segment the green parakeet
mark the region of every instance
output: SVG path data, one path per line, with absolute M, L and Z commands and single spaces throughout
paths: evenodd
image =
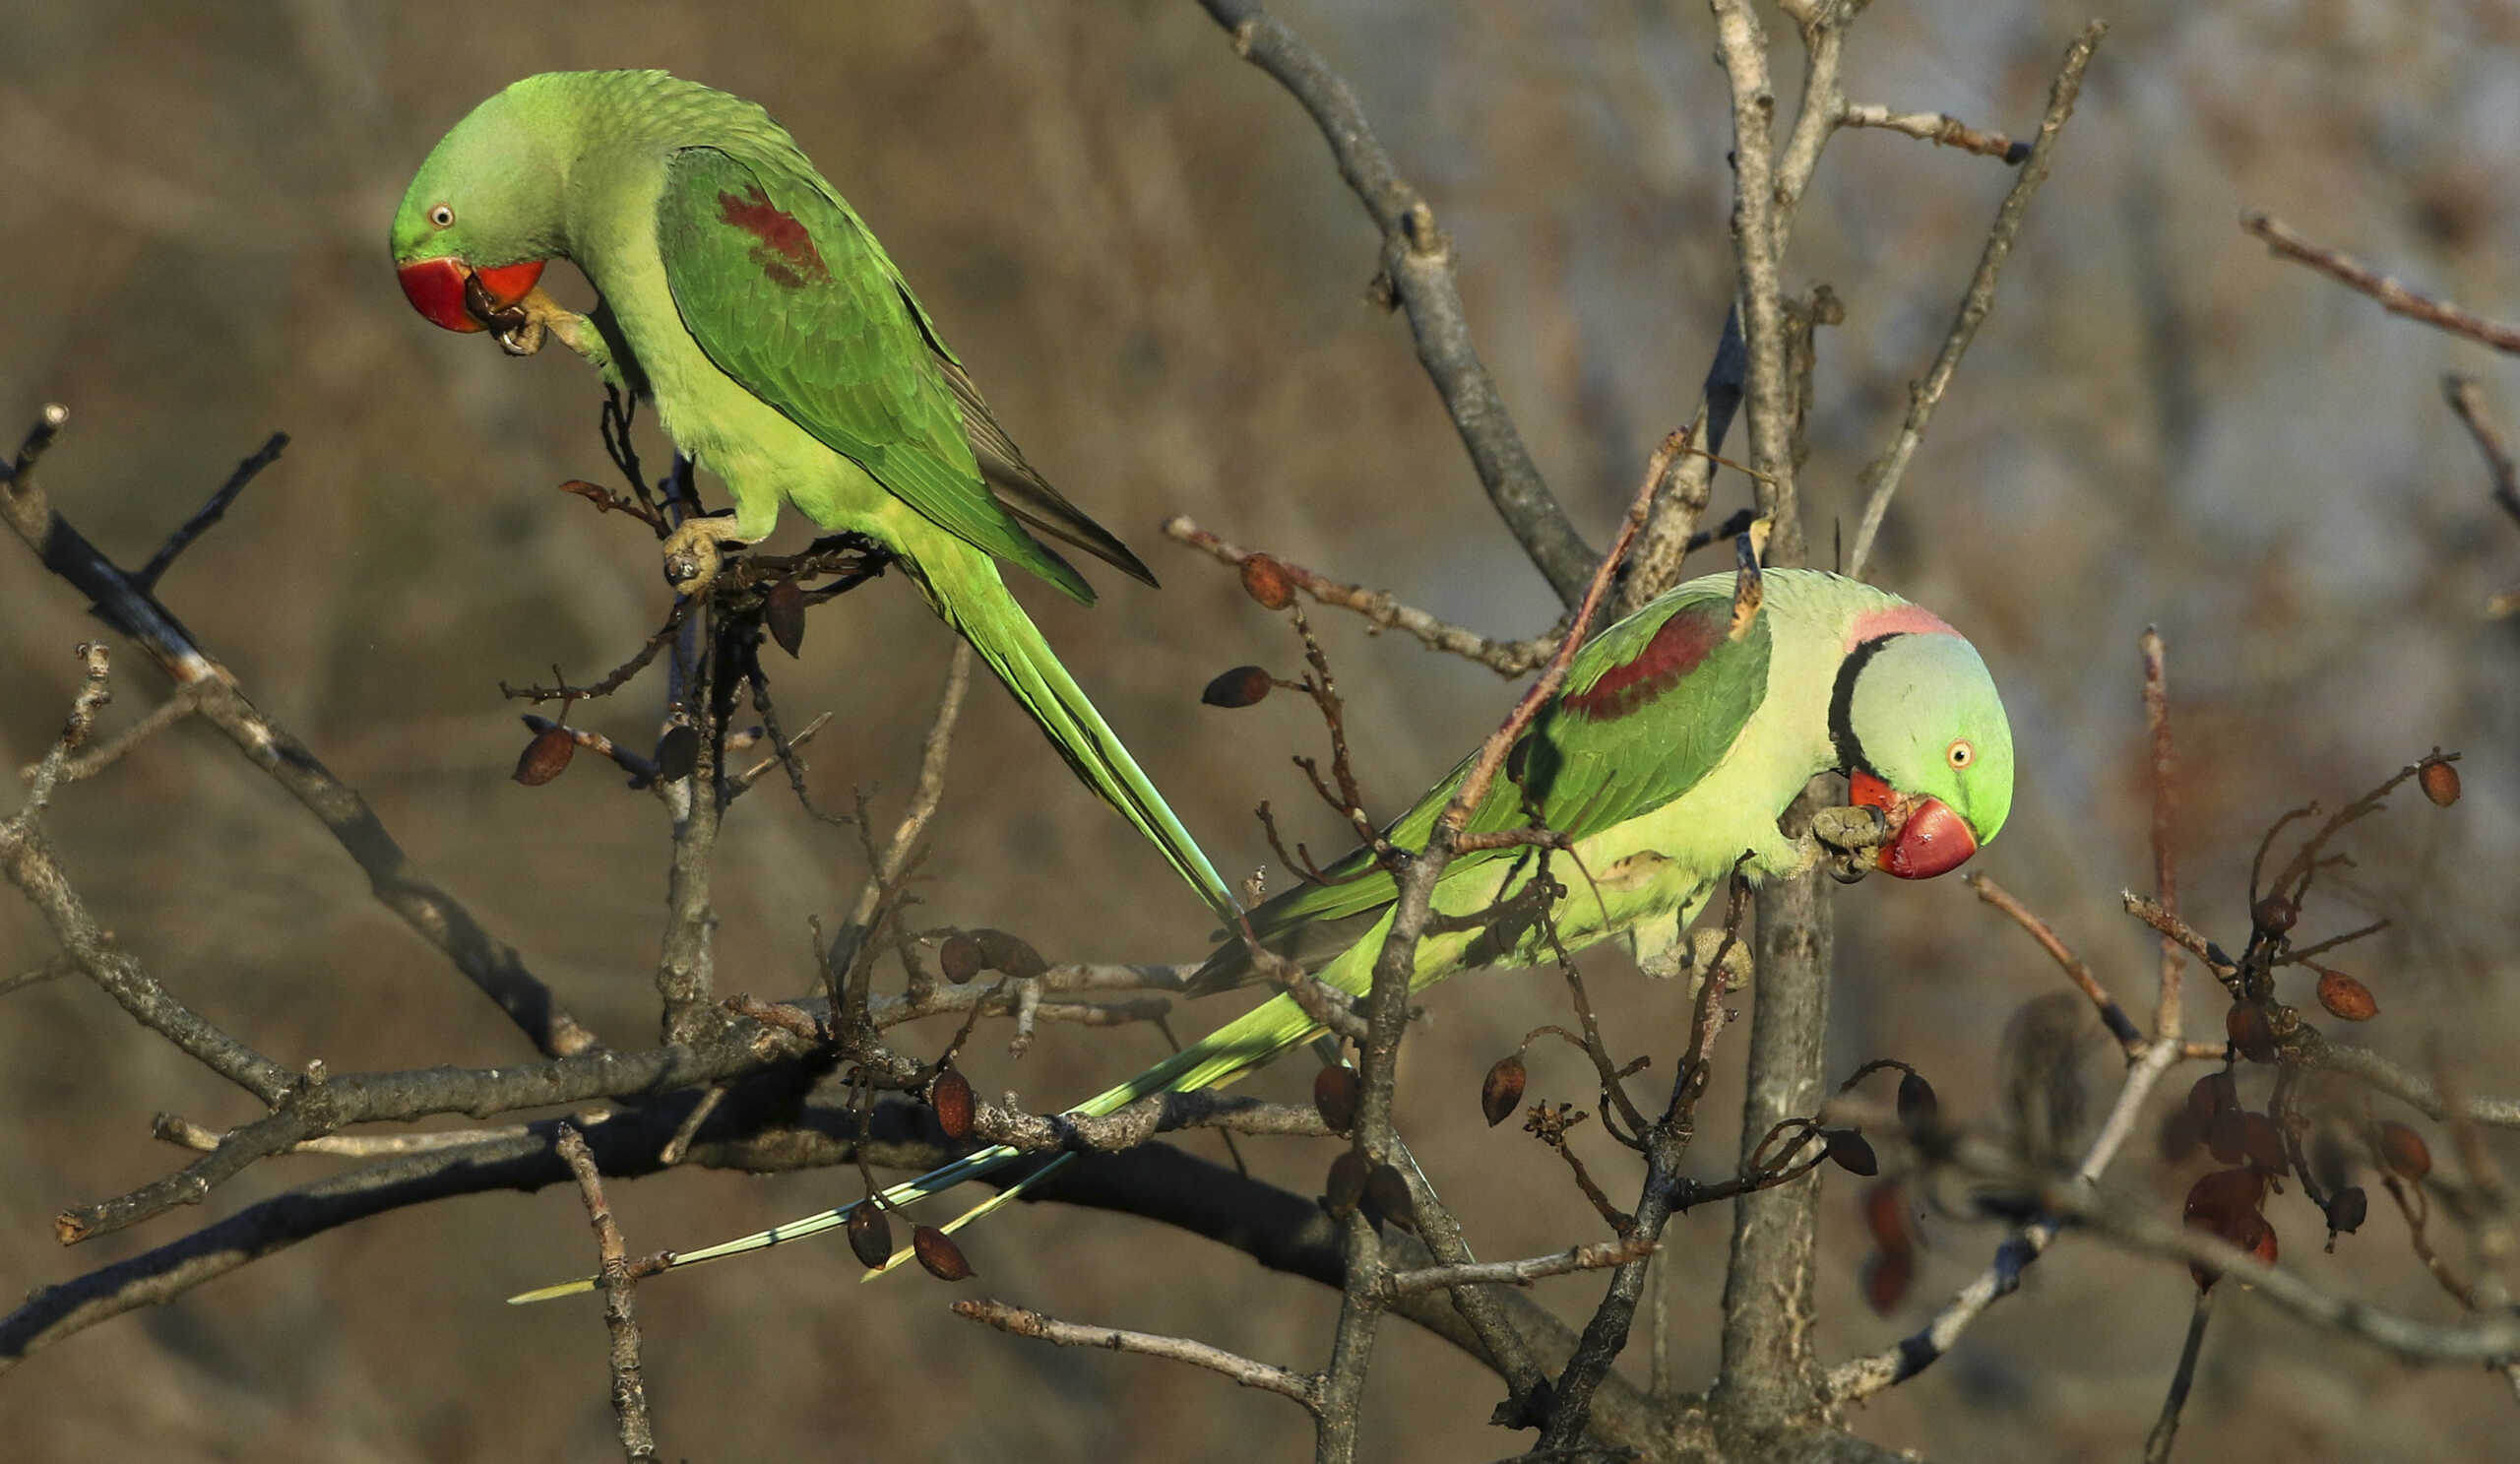
M 937 612 L 980 653 L 1088 786 L 1116 807 L 1220 914 L 1234 904 L 1208 860 L 1007 590 L 995 561 L 1004 558 L 1091 605 L 1088 583 L 1034 531 L 1064 541 L 1152 585 L 1154 577 L 1128 549 L 1041 479 L 1001 428 L 874 235 L 762 107 L 657 71 L 530 76 L 483 102 L 440 141 L 411 182 L 393 225 L 391 248 L 405 293 L 423 317 L 451 331 L 492 330 L 513 353 L 556 338 L 596 364 L 609 383 L 649 398 L 679 451 L 723 479 L 735 503 L 733 516 L 690 519 L 665 543 L 667 577 L 694 591 L 715 574 L 720 546 L 769 536 L 784 500 L 823 527 L 870 535 L 893 551 Z M 546 261 L 574 260 L 601 298 L 583 318 L 560 307 L 536 286 Z
M 1959 866 L 2005 824 L 2013 791 L 2013 752 L 2008 722 L 1985 667 L 1971 644 L 1931 612 L 1858 582 L 1817 571 L 1767 570 L 1761 608 L 1736 630 L 1733 576 L 1699 578 L 1668 592 L 1580 650 L 1557 695 L 1536 717 L 1466 827 L 1498 831 L 1539 821 L 1572 841 L 1572 859 L 1554 857 L 1548 925 L 1568 952 L 1616 936 L 1649 968 L 1669 971 L 1685 929 L 1741 858 L 1754 880 L 1807 869 L 1823 853 L 1815 841 L 1785 838 L 1778 820 L 1812 776 L 1835 768 L 1849 774 L 1855 803 L 1882 813 L 1877 866 L 1902 878 L 1928 878 Z M 1363 993 L 1389 927 L 1396 881 L 1361 849 L 1329 869 L 1330 883 L 1297 885 L 1249 913 L 1259 939 L 1344 991 Z M 1544 964 L 1555 952 L 1522 892 L 1539 865 L 1528 847 L 1470 852 L 1452 861 L 1437 884 L 1433 908 L 1469 927 L 1425 936 L 1417 948 L 1416 988 L 1478 966 Z M 1319 1031 L 1290 995 L 1280 994 L 1165 1061 L 1074 1108 L 1099 1116 L 1148 1095 L 1226 1083 Z M 1013 1162 L 1016 1151 L 992 1146 L 884 1193 L 903 1204 Z M 1387 830 L 1402 850 L 1421 848 L 1472 763 L 1467 759 Z M 721 1245 L 680 1253 L 673 1264 L 694 1264 L 807 1236 L 843 1223 L 851 1205 Z M 1211 957 L 1194 985 L 1212 990 L 1246 980 L 1253 963 L 1237 936 Z M 1013 1196 L 1013 1187 L 957 1221 L 951 1230 Z M 586 1288 L 581 1282 L 515 1299 L 537 1300 Z

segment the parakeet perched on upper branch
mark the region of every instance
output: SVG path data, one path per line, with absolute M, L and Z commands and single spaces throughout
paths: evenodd
M 658 71 L 530 76 L 480 104 L 436 146 L 411 182 L 392 227 L 392 252 L 406 296 L 427 320 L 453 331 L 493 330 L 520 354 L 554 337 L 596 364 L 609 383 L 651 399 L 679 451 L 725 481 L 735 513 L 686 521 L 664 544 L 668 579 L 695 591 L 716 573 L 721 543 L 754 542 L 771 533 L 784 500 L 826 528 L 866 534 L 894 552 L 938 613 L 975 646 L 1089 786 L 1117 808 L 1220 914 L 1234 904 L 1209 861 L 1009 594 L 995 561 L 1004 558 L 1090 605 L 1094 591 L 1036 532 L 1082 549 L 1152 585 L 1154 578 L 1130 550 L 1042 480 L 1002 429 L 873 234 L 762 107 Z M 550 259 L 574 260 L 601 298 L 587 317 L 563 310 L 536 286 Z
M 1452 860 L 1432 899 L 1443 927 L 1418 944 L 1414 987 L 1480 966 L 1539 964 L 1616 936 L 1650 969 L 1671 970 L 1683 931 L 1737 863 L 1756 881 L 1808 869 L 1825 852 L 1810 836 L 1789 841 L 1778 821 L 1810 778 L 1834 768 L 1849 775 L 1854 804 L 1881 814 L 1873 861 L 1900 878 L 1923 879 L 1955 869 L 2002 828 L 2010 809 L 2014 769 L 2010 728 L 1986 668 L 1973 646 L 1933 613 L 1862 583 L 1817 571 L 1766 570 L 1760 601 L 1736 600 L 1732 575 L 1694 580 L 1663 595 L 1581 649 L 1556 696 L 1535 717 L 1466 827 L 1475 833 L 1539 823 L 1569 841 L 1549 861 L 1544 902 L 1522 899 L 1543 863 L 1532 847 L 1472 851 Z M 1249 912 L 1259 941 L 1346 992 L 1363 993 L 1388 932 L 1397 884 L 1367 848 Z M 1147 1095 L 1226 1083 L 1320 1030 L 1289 994 L 1280 994 L 1162 1063 L 1072 1110 L 1101 1115 Z M 1468 759 L 1387 829 L 1401 851 L 1419 850 L 1472 765 Z M 1022 1158 L 1001 1145 L 884 1192 L 894 1205 L 915 1200 Z M 852 1205 L 675 1258 L 679 1266 L 810 1236 L 844 1222 Z M 1206 963 L 1194 987 L 1217 990 L 1250 978 L 1255 962 L 1237 933 Z M 954 1224 L 958 1226 L 1012 1196 L 1013 1188 Z M 522 1302 L 584 1288 L 574 1285 L 527 1295 Z

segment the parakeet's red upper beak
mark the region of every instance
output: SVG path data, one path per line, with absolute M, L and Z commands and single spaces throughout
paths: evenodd
M 454 258 L 439 258 L 399 266 L 398 277 L 405 294 L 418 313 L 438 327 L 459 332 L 479 332 L 488 324 L 473 308 L 467 284 L 474 284 L 493 306 L 502 307 L 518 302 L 534 287 L 544 268 L 545 261 L 529 261 L 474 271 Z
M 1924 879 L 1945 873 L 1967 861 L 1977 851 L 1977 840 L 1964 819 L 1937 798 L 1899 795 L 1878 777 L 1859 771 L 1850 774 L 1851 797 L 1854 804 L 1882 809 L 1896 832 L 1876 857 L 1876 866 L 1899 878 Z

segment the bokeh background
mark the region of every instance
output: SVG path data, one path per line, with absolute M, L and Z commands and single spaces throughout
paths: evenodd
M 614 1042 L 649 1041 L 665 861 L 663 812 L 589 759 L 549 788 L 507 781 L 523 732 L 496 682 L 610 667 L 665 609 L 652 541 L 550 487 L 604 477 L 593 378 L 563 351 L 521 362 L 419 322 L 393 287 L 382 237 L 407 176 L 441 130 L 507 80 L 539 69 L 657 64 L 765 101 L 877 228 L 1030 456 L 1165 576 L 1160 594 L 1115 579 L 1091 612 L 1027 594 L 1052 641 L 1228 871 L 1268 859 L 1249 808 L 1270 797 L 1316 848 L 1343 842 L 1285 760 L 1319 740 L 1299 704 L 1221 714 L 1195 702 L 1214 670 L 1295 651 L 1223 571 L 1156 534 L 1171 512 L 1501 636 L 1544 629 L 1554 604 L 1487 511 L 1399 321 L 1364 302 L 1376 241 L 1307 119 L 1190 4 L 277 5 L 20 4 L 0 20 L 0 268 L 14 286 L 0 364 L 0 429 L 57 399 L 75 414 L 44 472 L 62 512 L 134 563 L 274 428 L 294 445 L 165 581 L 162 595 L 264 706 L 371 799 L 392 830 Z M 2115 895 L 2150 878 L 2134 639 L 2157 622 L 2172 648 L 2187 900 L 2209 931 L 2238 937 L 2247 852 L 2281 808 L 2351 795 L 2434 744 L 2466 749 L 2467 800 L 2445 815 L 2410 797 L 2360 833 L 2308 918 L 2323 932 L 2387 913 L 2398 926 L 2350 957 L 2384 1007 L 2369 1042 L 2510 1088 L 2515 643 L 2480 605 L 2520 580 L 2520 542 L 2438 388 L 2458 368 L 2520 423 L 2520 375 L 2265 254 L 2234 222 L 2254 206 L 2487 311 L 2519 316 L 2520 19 L 2500 4 L 2126 2 L 1980 339 L 1889 522 L 1876 575 L 1970 632 L 2006 689 L 2024 767 L 2013 824 L 1979 863 L 2034 903 L 2131 999 L 2154 962 Z M 1279 10 L 1352 79 L 1390 149 L 1453 234 L 1479 343 L 1552 486 L 1599 541 L 1657 436 L 1687 414 L 1731 287 L 1725 91 L 1700 6 L 1286 2 Z M 601 1457 L 613 1448 L 594 1307 L 503 1308 L 501 1295 L 586 1266 L 583 1215 L 560 1190 L 445 1202 L 333 1234 L 35 1356 L 0 1384 L 0 1434 L 13 1458 L 402 1460 Z M 1166 1364 L 1023 1344 L 950 1318 L 935 1282 L 860 1286 L 842 1246 L 825 1243 L 676 1278 L 642 1292 L 651 1395 L 669 1456 L 1127 1459 L 1300 1456 L 1309 1432 L 1294 1408 Z M 207 729 L 185 729 L 59 799 L 48 826 L 101 920 L 181 995 L 280 1059 L 346 1070 L 525 1056 L 510 1025 L 384 911 L 325 834 Z M 1833 143 L 1794 238 L 1789 284 L 1830 283 L 1849 318 L 1822 336 L 1805 512 L 1822 558 L 1943 332 L 2009 172 L 1889 133 Z M 1932 1372 L 1861 1411 L 1867 1437 L 1952 1458 L 2126 1458 L 2159 1408 L 2192 1294 L 2180 1268 L 2067 1243 Z M 1188 959 L 1208 926 L 1155 858 L 1071 781 L 1006 697 L 976 689 L 920 894 L 935 921 L 1015 928 L 1055 958 Z M 38 1287 L 174 1237 L 195 1213 L 62 1252 L 48 1219 L 181 1162 L 146 1136 L 153 1111 L 239 1122 L 239 1098 L 75 981 L 0 1000 L 0 1288 Z M 2197 1458 L 2488 1458 L 2508 1440 L 2510 1398 L 2476 1372 L 2412 1369 L 2241 1301 L 2221 1308 L 2181 1445 Z M 1957 882 L 1844 894 L 1833 1042 L 1841 1070 L 1883 1053 L 1919 1062 L 1961 1115 L 2000 1124 L 2003 1028 L 2056 974 Z M 1139 1221 L 1028 1207 L 972 1236 L 978 1291 L 1086 1320 L 1183 1332 L 1298 1368 L 1322 1363 L 1334 1297 Z M 1476 1118 L 1479 1074 L 1562 999 L 1542 974 L 1478 976 L 1437 994 L 1410 1059 L 1402 1122 L 1488 1256 L 1595 1238 L 1599 1223 L 1537 1145 Z M 788 716 L 839 714 L 812 755 L 816 790 L 899 808 L 950 641 L 896 577 L 814 616 L 802 661 L 775 668 Z M 2026 133 L 2081 6 L 1944 0 L 1875 8 L 1853 32 L 1852 95 Z M 720 852 L 721 984 L 780 995 L 808 986 L 806 918 L 843 909 L 863 873 L 853 836 L 815 826 L 774 788 L 739 804 Z M 1370 798 L 1394 810 L 1500 716 L 1510 692 L 1487 671 L 1323 613 Z M 1441 1343 L 1388 1328 L 1373 1377 L 1365 1448 L 1377 1459 L 1480 1459 L 1519 1445 L 1482 1424 L 1494 1386 Z M 71 695 L 84 606 L 14 547 L 0 553 L 0 755 L 38 756 Z M 1986 1260 L 1994 1232 L 1936 1221 L 1919 1290 L 1887 1319 L 1863 1305 L 1854 1184 L 1830 1178 L 1820 1344 L 1835 1359 L 1907 1333 Z M 853 1194 L 840 1174 L 761 1180 L 692 1171 L 615 1191 L 634 1246 L 690 1246 Z M 2330 1257 L 2298 1195 L 2273 1207 L 2288 1265 L 2422 1315 L 2450 1313 L 2386 1212 Z M 1052 1033 L 1020 1064 L 978 1043 L 979 1086 L 1050 1108 L 1156 1054 L 1152 1032 Z M 1727 1215 L 1673 1226 L 1680 1375 L 1710 1375 Z M 1675 1052 L 1681 994 L 1593 958 L 1614 1043 Z M 0 899 L 0 976 L 52 953 L 32 913 Z M 2174 1206 L 2189 1176 L 2139 1144 L 2114 1178 Z M 658 695 L 646 684 L 581 719 L 644 745 Z M 288 1158 L 220 1190 L 216 1215 L 337 1162 Z M 1261 1171 L 1308 1191 L 1328 1150 L 1255 1142 Z M 1589 1078 L 1544 1047 L 1534 1089 L 1592 1105 Z M 163 690 L 129 655 L 110 720 L 139 716 Z M 1580 1318 L 1601 1287 L 1575 1278 L 1537 1295 Z M 1730 1167 L 1730 1122 L 1711 1123 L 1700 1172 Z

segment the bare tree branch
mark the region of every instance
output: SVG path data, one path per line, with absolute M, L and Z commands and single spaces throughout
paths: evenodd
M 1231 35 L 1237 55 L 1266 71 L 1295 96 L 1321 129 L 1342 173 L 1383 234 L 1382 277 L 1410 321 L 1421 364 L 1439 393 L 1496 512 L 1560 598 L 1570 607 L 1578 601 L 1598 557 L 1586 544 L 1534 464 L 1475 347 L 1453 273 L 1449 239 L 1437 228 L 1431 208 L 1398 173 L 1347 82 L 1310 46 L 1253 0 L 1201 0 L 1204 9 Z
M 1844 125 L 1891 130 L 1933 143 L 2000 159 L 2009 165 L 2021 163 L 2031 154 L 2031 144 L 2007 138 L 2003 134 L 1971 127 L 1947 113 L 1894 112 L 1888 107 L 1874 104 L 1848 104 L 1843 115 Z
M 214 726 L 319 819 L 366 873 L 376 898 L 444 954 L 549 1056 L 565 1056 L 597 1047 L 597 1037 L 559 1005 L 548 987 L 531 974 L 514 948 L 490 934 L 463 905 L 415 868 L 361 796 L 335 778 L 305 745 L 258 711 L 229 674 L 198 648 L 189 632 L 54 510 L 31 469 L 67 420 L 67 410 L 54 406 L 45 409 L 7 484 L 0 486 L 0 516 L 47 568 L 93 600 L 97 615 L 141 646 Z
M 1355 611 L 1376 626 L 1401 630 L 1432 648 L 1472 660 L 1509 677 L 1524 674 L 1542 665 L 1558 642 L 1554 635 L 1519 641 L 1495 641 L 1402 604 L 1385 593 L 1329 579 L 1283 557 L 1271 555 L 1294 586 L 1321 603 Z M 1208 553 L 1224 563 L 1238 566 L 1253 554 L 1200 527 L 1186 515 L 1174 515 L 1162 525 L 1166 536 Z
M 564 1121 L 559 1125 L 554 1150 L 575 1178 L 597 1239 L 605 1304 L 605 1319 L 610 1343 L 611 1396 L 624 1458 L 634 1464 L 657 1455 L 640 1359 L 641 1341 L 633 1306 L 635 1283 L 620 1233 L 602 1189 L 599 1170 L 583 1136 Z
M 2520 351 L 2520 328 L 2494 322 L 2451 302 L 2421 292 L 2381 274 L 2349 255 L 2316 244 L 2266 213 L 2251 211 L 2241 215 L 2240 227 L 2265 242 L 2276 255 L 2298 261 L 2375 300 L 2387 310 L 2506 352 Z
M 1912 388 L 1908 414 L 1889 447 L 1862 475 L 1870 488 L 1846 564 L 1847 575 L 1861 578 L 1881 524 L 1932 417 L 1960 362 L 1993 305 L 1997 281 L 2031 202 L 2048 177 L 2056 142 L 2078 98 L 2085 70 L 2109 26 L 2095 19 L 2071 45 L 2051 86 L 2048 109 L 2020 172 L 1998 210 L 1976 270 L 1936 358 L 1924 379 Z
M 1037 1311 L 997 1301 L 964 1300 L 951 1304 L 954 1313 L 1011 1334 L 1045 1341 L 1061 1347 L 1090 1347 L 1172 1360 L 1215 1371 L 1243 1386 L 1277 1393 L 1313 1410 L 1317 1409 L 1312 1378 L 1185 1338 L 1061 1321 Z

